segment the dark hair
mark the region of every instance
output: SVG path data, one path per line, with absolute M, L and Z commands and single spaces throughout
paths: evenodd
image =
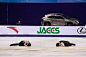
M 56 43 L 57 48 L 59 45 L 59 43 Z

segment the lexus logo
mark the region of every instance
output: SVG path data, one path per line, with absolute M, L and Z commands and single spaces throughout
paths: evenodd
M 80 34 L 85 34 L 86 32 L 86 28 L 82 27 L 81 27 L 77 29 L 77 32 Z
M 16 27 L 6 27 L 13 30 L 17 33 L 18 33 L 18 29 L 17 31 Z

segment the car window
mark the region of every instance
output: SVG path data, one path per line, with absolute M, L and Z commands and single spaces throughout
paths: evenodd
M 66 15 L 63 15 L 63 17 L 67 18 L 65 19 L 69 19 L 72 18 Z
M 65 19 L 63 17 L 59 16 L 58 15 L 58 19 Z
M 59 17 L 55 16 L 48 16 L 48 18 L 52 18 L 57 19 Z
M 49 16 L 48 18 L 60 19 L 65 19 L 63 17 L 59 16 Z

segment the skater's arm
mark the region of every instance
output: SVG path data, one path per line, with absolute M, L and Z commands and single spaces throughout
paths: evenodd
M 59 47 L 64 47 L 65 46 L 63 42 L 59 43 L 62 45 Z
M 28 41 L 26 45 L 28 46 L 30 42 Z

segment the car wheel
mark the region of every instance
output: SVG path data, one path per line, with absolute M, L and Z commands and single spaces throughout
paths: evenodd
M 50 26 L 50 23 L 45 23 L 44 26 Z

